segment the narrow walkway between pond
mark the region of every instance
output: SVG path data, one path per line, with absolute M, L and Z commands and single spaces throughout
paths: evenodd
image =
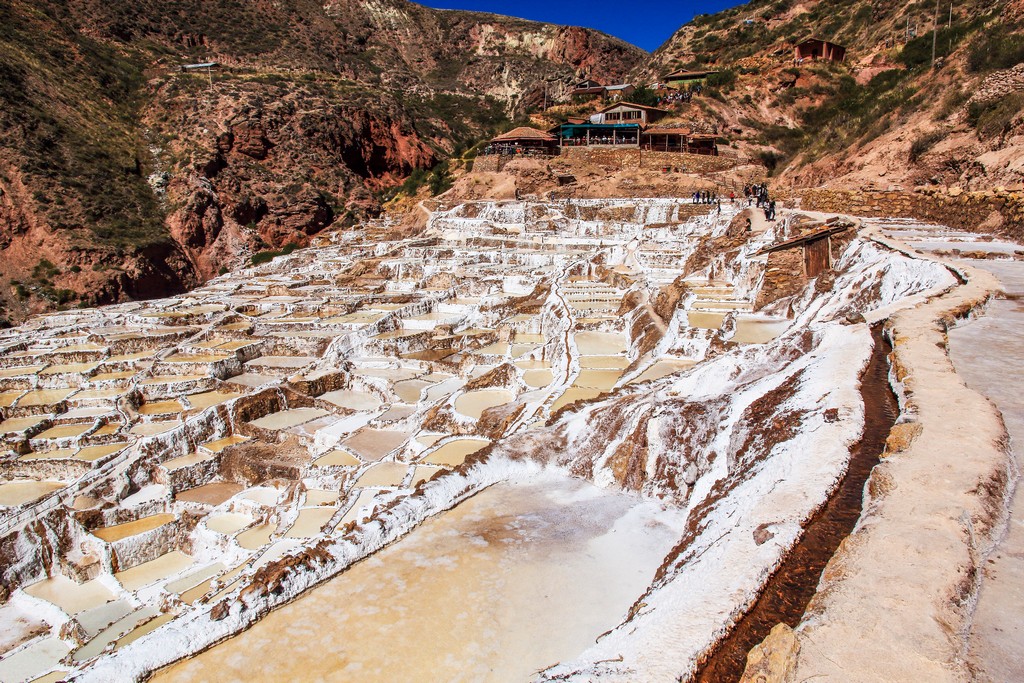
M 1024 262 L 974 261 L 972 265 L 993 273 L 1003 283 L 1008 297 L 991 302 L 985 316 L 950 331 L 950 355 L 958 372 L 969 386 L 987 396 L 1001 410 L 1018 466 L 1024 464 L 1021 456 L 1024 443 L 1024 347 Z M 1024 496 L 1019 485 L 1011 505 L 1011 514 L 1008 531 L 986 566 L 970 640 L 968 658 L 977 680 L 995 682 L 1024 680 Z
M 990 241 L 978 240 L 979 236 L 940 228 L 929 229 L 915 226 L 920 232 L 915 239 L 903 239 L 916 248 L 948 257 L 959 252 L 980 251 L 1003 256 L 998 260 L 970 259 L 963 263 L 990 272 L 1002 283 L 1005 295 L 992 301 L 983 316 L 965 323 L 949 332 L 949 354 L 957 372 L 968 386 L 986 396 L 1002 413 L 1018 469 L 1024 464 L 1024 365 L 1024 261 L 1005 259 L 1006 255 L 1015 251 L 1014 245 L 1000 240 Z M 1010 518 L 1007 532 L 985 566 L 978 602 L 968 643 L 967 659 L 975 680 L 986 682 L 1024 681 L 1024 495 L 1018 485 L 1010 507 Z

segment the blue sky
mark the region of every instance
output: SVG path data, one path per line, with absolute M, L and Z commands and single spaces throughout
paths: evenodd
M 695 14 L 716 12 L 743 3 L 736 0 L 654 0 L 650 2 L 624 2 L 620 0 L 575 0 L 558 2 L 553 0 L 420 0 L 421 4 L 438 8 L 484 11 L 551 23 L 589 27 L 611 34 L 649 51 L 656 49 L 682 25 L 690 20 Z

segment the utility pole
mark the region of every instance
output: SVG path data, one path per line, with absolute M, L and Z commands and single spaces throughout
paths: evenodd
M 935 12 L 933 18 L 933 39 L 932 50 L 931 69 L 935 68 L 938 22 L 939 0 L 936 0 Z
M 951 24 L 953 11 L 953 4 L 951 1 L 950 5 L 949 16 L 947 27 L 947 28 L 951 28 Z

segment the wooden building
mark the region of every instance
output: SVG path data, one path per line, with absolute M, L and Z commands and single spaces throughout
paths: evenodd
M 807 60 L 816 60 L 820 59 L 837 62 L 842 62 L 845 60 L 846 48 L 840 45 L 816 38 L 811 37 L 804 40 L 796 44 L 794 48 L 794 58 L 797 63 Z
M 605 88 L 601 83 L 588 79 L 575 84 L 569 95 L 575 97 L 604 97 Z
M 619 101 L 633 94 L 636 89 L 632 84 L 624 83 L 622 84 L 605 86 L 605 91 L 604 98 L 610 100 Z
M 559 142 L 557 137 L 549 133 L 534 128 L 523 126 L 511 130 L 492 139 L 490 143 L 484 150 L 484 154 L 534 154 L 557 155 Z
M 622 84 L 603 86 L 595 81 L 587 80 L 579 83 L 569 92 L 570 96 L 574 97 L 595 98 L 599 97 L 603 100 L 620 100 L 631 95 L 635 91 L 635 87 L 631 84 L 624 83 Z
M 641 147 L 645 150 L 651 151 L 682 152 L 686 150 L 687 141 L 691 133 L 689 128 L 668 127 L 644 130 L 641 136 Z
M 802 252 L 803 273 L 806 278 L 814 278 L 832 267 L 831 246 L 831 236 L 848 230 L 850 225 L 834 225 L 825 227 L 808 234 L 773 245 L 761 250 L 758 254 L 766 254 L 791 249 L 800 248 Z
M 627 102 L 619 102 L 606 107 L 590 117 L 590 122 L 594 124 L 617 124 L 622 123 L 637 124 L 644 127 L 667 115 L 667 111 L 654 107 Z

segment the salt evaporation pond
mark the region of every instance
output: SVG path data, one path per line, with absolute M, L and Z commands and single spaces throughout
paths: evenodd
M 483 681 L 528 680 L 534 671 L 575 656 L 621 620 L 652 579 L 659 564 L 680 535 L 681 514 L 628 495 L 607 491 L 556 472 L 547 472 L 523 483 L 496 485 L 416 529 L 409 536 L 297 600 L 273 612 L 250 629 L 204 653 L 157 674 L 156 681 L 406 680 Z
M 481 389 L 464 393 L 456 399 L 454 406 L 457 412 L 467 417 L 479 419 L 485 410 L 511 402 L 515 397 L 512 392 L 502 389 Z

